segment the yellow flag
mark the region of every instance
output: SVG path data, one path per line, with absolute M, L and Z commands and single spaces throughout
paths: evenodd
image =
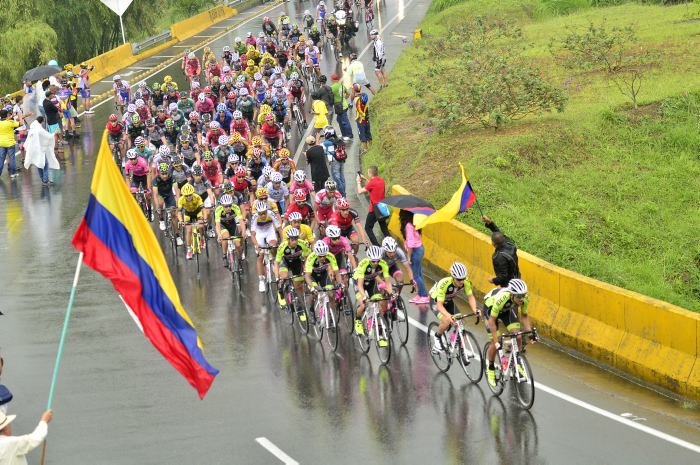
M 476 197 L 472 189 L 467 176 L 461 163 L 459 163 L 462 179 L 460 186 L 447 204 L 431 215 L 423 217 L 415 222 L 416 229 L 421 229 L 428 225 L 441 222 L 447 222 L 454 218 L 457 214 L 465 211 L 476 201 Z

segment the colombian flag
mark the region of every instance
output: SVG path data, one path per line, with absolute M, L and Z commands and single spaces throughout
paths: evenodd
M 155 347 L 187 380 L 203 399 L 218 371 L 205 360 L 202 350 L 202 346 L 192 322 L 180 303 L 179 297 L 161 249 L 152 230 L 131 194 L 114 162 L 107 144 L 105 132 L 97 159 L 91 186 L 91 193 L 85 214 L 72 240 L 73 247 L 84 253 L 84 262 L 109 280 L 138 320 L 145 335 Z
M 449 202 L 444 206 L 429 216 L 426 216 L 417 221 L 415 225 L 416 229 L 421 229 L 428 225 L 436 223 L 449 221 L 454 218 L 457 214 L 466 211 L 476 201 L 476 197 L 472 189 L 467 176 L 461 163 L 459 163 L 461 171 L 462 181 L 460 187 L 453 195 Z

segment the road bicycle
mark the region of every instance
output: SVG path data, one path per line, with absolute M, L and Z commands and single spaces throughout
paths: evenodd
M 203 246 L 202 239 L 203 241 L 202 235 L 200 231 L 199 225 L 204 225 L 203 219 L 197 222 L 188 222 L 184 224 L 191 225 L 191 237 L 190 246 L 197 265 L 197 274 L 199 277 L 200 271 L 200 256 L 203 249 L 206 249 L 206 245 Z
M 409 330 L 408 315 L 404 301 L 400 294 L 401 294 L 402 288 L 408 284 L 406 283 L 394 283 L 393 287 L 394 293 L 390 298 L 388 306 L 388 320 L 391 332 L 393 333 L 396 328 L 401 345 L 402 347 L 407 343 L 409 335 Z
M 353 280 L 351 279 L 352 273 L 351 271 L 346 271 L 341 274 L 341 280 L 345 276 L 349 277 L 347 286 L 343 286 L 337 291 L 336 298 L 336 321 L 342 321 L 341 327 L 343 325 L 351 336 L 354 331 L 355 308 L 351 299 L 351 296 L 354 292 L 355 285 Z
M 234 237 L 222 238 L 220 239 L 227 242 L 227 248 L 225 257 L 231 277 L 232 283 L 233 285 L 237 285 L 239 289 L 242 289 L 242 280 L 243 268 L 236 249 L 235 241 L 242 239 L 235 235 Z
M 532 331 L 520 331 L 499 336 L 499 347 L 494 365 L 496 376 L 496 387 L 488 385 L 494 395 L 500 396 L 504 389 L 507 382 L 511 380 L 515 389 L 517 398 L 522 408 L 527 410 L 531 408 L 534 402 L 535 393 L 534 378 L 531 368 L 523 350 L 518 349 L 517 337 L 529 335 L 534 342 L 539 339 L 537 329 L 533 327 Z M 487 353 L 493 341 L 488 341 L 485 345 L 483 351 L 483 359 L 487 361 Z
M 164 237 L 170 241 L 171 246 L 174 255 L 177 260 L 177 231 L 173 227 L 172 221 L 175 207 L 165 208 L 165 215 L 164 220 L 166 227 L 163 233 Z
M 121 139 L 119 142 L 112 144 L 112 155 L 115 162 L 119 170 L 123 175 L 124 169 L 122 155 L 122 143 Z
M 386 321 L 385 317 L 381 310 L 380 302 L 390 300 L 391 297 L 373 297 L 368 300 L 367 307 L 362 318 L 362 323 L 364 330 L 364 334 L 359 334 L 355 333 L 358 343 L 360 351 L 365 354 L 369 351 L 372 341 L 374 341 L 378 357 L 382 365 L 386 365 L 389 361 L 391 357 L 391 334 L 389 325 Z
M 456 321 L 440 338 L 441 347 L 435 347 L 435 338 L 439 324 L 438 322 L 433 322 L 428 326 L 427 339 L 432 359 L 439 371 L 444 373 L 448 371 L 451 366 L 453 359 L 457 359 L 465 374 L 473 383 L 477 383 L 482 379 L 484 366 L 483 359 L 478 343 L 474 335 L 465 328 L 462 322 L 464 318 L 476 316 L 475 325 L 479 323 L 480 315 L 473 313 L 463 315 L 458 313 L 453 316 Z
M 309 330 L 309 325 L 308 316 L 306 310 L 304 295 L 299 296 L 295 288 L 292 283 L 295 280 L 303 277 L 300 275 L 295 275 L 280 281 L 280 291 L 287 305 L 282 309 L 290 326 L 294 324 L 295 318 L 295 314 L 298 326 L 302 334 L 307 334 Z
M 320 341 L 323 339 L 325 329 L 326 339 L 330 348 L 335 352 L 338 346 L 338 331 L 336 314 L 330 306 L 330 299 L 328 295 L 329 292 L 335 292 L 343 287 L 337 285 L 332 287 L 319 289 L 314 288 L 312 291 L 316 296 L 316 300 L 313 313 L 314 317 L 313 326 L 316 339 Z
M 258 246 L 259 250 L 263 252 L 264 276 L 269 297 L 276 299 L 276 286 L 272 285 L 277 283 L 274 278 L 273 265 L 273 259 L 271 251 L 274 247 L 266 246 Z
M 292 113 L 293 117 L 296 122 L 296 126 L 300 137 L 302 136 L 307 128 L 307 123 L 304 117 L 300 108 L 300 103 L 301 103 L 299 98 L 295 98 L 292 108 Z
M 149 205 L 146 196 L 146 192 L 143 187 L 143 183 L 139 183 L 137 191 L 135 193 L 135 197 L 138 204 L 143 213 L 147 220 L 147 222 L 151 220 L 149 213 Z

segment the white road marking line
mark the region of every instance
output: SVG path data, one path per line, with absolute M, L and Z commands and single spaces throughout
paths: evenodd
M 299 465 L 299 462 L 293 459 L 278 447 L 266 438 L 264 437 L 259 437 L 255 439 L 258 443 L 281 461 L 286 465 Z
M 212 35 L 196 35 L 191 37 L 198 38 L 210 38 L 215 36 Z
M 154 55 L 149 58 L 171 58 L 175 57 L 175 55 Z
M 243 21 L 236 27 L 240 27 L 249 22 L 274 10 L 272 7 L 271 9 L 263 11 Z M 143 81 L 149 79 L 155 75 L 172 66 L 181 62 L 177 60 L 159 70 L 155 71 L 144 78 Z M 114 99 L 113 95 L 96 104 L 91 107 L 93 110 L 109 101 Z M 197 51 L 202 49 L 206 46 L 219 39 L 221 37 L 217 37 L 207 42 L 203 45 L 193 50 L 193 51 Z M 175 45 L 172 47 L 186 48 L 190 48 L 190 46 Z M 106 83 L 113 83 L 113 81 L 99 81 Z M 82 116 L 84 113 L 84 111 L 78 114 L 78 116 Z
M 129 69 L 144 70 L 151 69 L 151 67 L 137 66 L 130 66 L 125 69 Z
M 629 419 L 588 403 L 543 384 L 539 382 L 535 382 L 535 387 L 540 390 L 584 409 L 643 432 L 670 443 L 694 452 L 700 454 L 700 446 L 689 442 L 647 426 L 635 422 Z M 415 327 L 427 333 L 427 327 L 409 316 L 408 322 Z
M 229 27 L 227 26 L 213 26 L 210 28 L 217 29 L 226 29 Z

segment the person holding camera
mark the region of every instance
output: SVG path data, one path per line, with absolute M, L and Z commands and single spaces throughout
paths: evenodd
M 91 108 L 90 78 L 89 73 L 96 68 L 92 65 L 88 65 L 83 63 L 80 67 L 78 83 L 78 88 L 80 92 L 81 97 L 83 101 L 84 110 L 85 114 L 93 114 L 94 112 Z

